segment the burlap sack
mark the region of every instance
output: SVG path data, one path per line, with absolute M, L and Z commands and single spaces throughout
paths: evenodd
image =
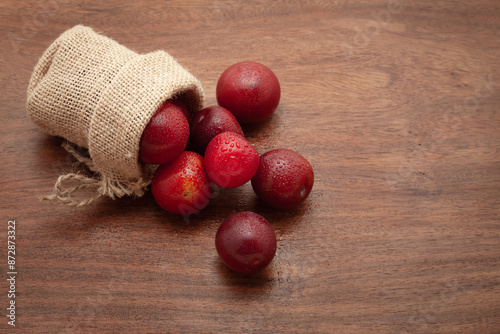
M 79 25 L 67 30 L 49 46 L 36 66 L 29 83 L 27 98 L 27 112 L 32 121 L 49 134 L 62 137 L 70 141 L 65 146 L 68 151 L 95 172 L 95 176 L 91 177 L 72 173 L 60 176 L 55 186 L 55 192 L 49 199 L 58 198 L 66 204 L 79 206 L 87 204 L 102 196 L 114 198 L 126 195 L 142 196 L 151 179 L 154 167 L 141 165 L 138 161 L 139 142 L 144 128 L 163 101 L 175 96 L 181 96 L 193 113 L 203 106 L 204 93 L 200 82 L 164 51 L 139 54 L 96 32 L 90 28 Z M 83 188 L 92 188 L 96 193 L 82 200 L 71 199 L 71 194 Z M 89 158 L 79 153 L 74 144 L 89 149 Z M 63 190 L 62 182 L 69 180 L 77 181 L 77 185 Z

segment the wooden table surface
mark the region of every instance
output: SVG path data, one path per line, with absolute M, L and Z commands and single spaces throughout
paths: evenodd
M 32 1 L 3 0 L 0 6 L 0 91 L 1 143 L 0 302 L 0 332 L 45 333 L 500 333 L 500 3 L 495 0 L 463 1 L 402 0 L 268 1 L 72 1 L 68 0 Z M 280 79 L 282 94 L 279 108 L 270 120 L 244 130 L 260 154 L 274 148 L 289 147 L 303 154 L 313 165 L 316 183 L 308 200 L 292 211 L 278 212 L 257 201 L 250 184 L 219 192 L 207 209 L 186 221 L 157 207 L 150 192 L 138 199 L 101 200 L 97 204 L 80 208 L 67 207 L 59 202 L 39 202 L 39 196 L 50 194 L 57 176 L 80 169 L 60 145 L 62 140 L 43 133 L 26 117 L 26 90 L 31 73 L 41 54 L 59 34 L 77 24 L 87 25 L 140 53 L 165 49 L 202 82 L 207 96 L 206 106 L 216 105 L 215 88 L 219 76 L 226 67 L 241 60 L 254 60 L 268 65 Z M 276 257 L 268 268 L 256 276 L 241 276 L 230 271 L 220 262 L 214 246 L 214 235 L 221 222 L 231 214 L 246 210 L 257 212 L 269 219 L 279 239 Z M 15 219 L 15 328 L 8 324 L 10 282 L 7 254 L 8 222 Z

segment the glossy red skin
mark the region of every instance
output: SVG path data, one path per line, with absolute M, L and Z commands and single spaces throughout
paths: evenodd
M 291 209 L 297 206 L 305 200 L 309 195 L 314 183 L 314 173 L 312 168 L 308 161 L 300 154 L 290 149 L 281 148 L 264 153 L 260 158 L 259 169 L 253 178 L 251 183 L 254 190 L 257 195 L 262 201 L 275 208 L 282 209 Z
M 191 124 L 192 116 L 183 99 L 179 98 L 180 97 L 177 97 L 173 98 L 168 100 L 168 101 L 173 104 L 180 109 L 185 116 L 189 124 Z
M 276 76 L 269 68 L 262 64 L 255 62 L 246 61 L 234 64 L 223 72 L 218 81 L 216 89 L 216 93 L 218 104 L 232 112 L 236 117 L 240 123 L 258 123 L 268 118 L 276 109 L 279 103 L 280 97 L 280 85 Z
M 201 110 L 195 115 L 192 121 L 191 126 L 190 140 L 194 150 L 203 155 L 209 142 L 218 134 L 229 131 L 235 132 L 243 136 L 244 134 L 242 128 L 233 114 L 223 107 L 217 106 L 212 106 Z
M 168 101 L 165 101 L 163 105 L 158 109 L 144 129 L 140 142 L 139 159 L 142 162 L 148 164 L 163 164 L 173 160 L 183 152 L 189 139 L 189 125 L 184 114 L 178 108 Z
M 259 155 L 253 146 L 242 136 L 234 132 L 224 132 L 213 138 L 208 145 L 205 154 L 205 166 L 209 179 L 218 186 L 225 188 L 234 188 L 242 185 L 249 181 L 255 174 L 259 166 Z
M 255 273 L 265 268 L 271 262 L 275 255 L 277 244 L 275 233 L 269 223 L 264 217 L 252 212 L 241 212 L 228 217 L 221 225 L 216 234 L 215 242 L 217 251 L 221 259 L 228 267 L 237 272 L 249 274 Z
M 213 193 L 213 189 L 205 172 L 204 165 L 204 160 L 202 156 L 194 152 L 184 151 L 181 155 L 172 162 L 159 166 L 153 177 L 151 187 L 153 196 L 156 202 L 165 210 L 175 214 L 184 215 L 188 215 L 200 211 L 208 205 Z

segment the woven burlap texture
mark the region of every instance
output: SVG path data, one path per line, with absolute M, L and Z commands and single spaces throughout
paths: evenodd
M 48 198 L 58 198 L 68 205 L 86 205 L 103 196 L 114 198 L 126 195 L 142 196 L 151 179 L 154 167 L 142 165 L 138 161 L 139 144 L 142 133 L 149 120 L 164 101 L 175 96 L 182 96 L 192 113 L 203 107 L 204 94 L 201 83 L 171 56 L 162 50 L 140 55 L 88 27 L 78 25 L 68 30 L 55 40 L 44 53 L 35 68 L 29 83 L 27 98 L 27 112 L 32 121 L 49 134 L 65 138 L 69 143 L 65 144 L 66 149 L 95 174 L 91 177 L 73 173 L 61 175 L 55 185 L 54 194 Z M 90 197 L 77 200 L 70 197 L 74 192 L 86 188 L 91 188 L 96 191 Z M 75 144 L 88 149 L 90 157 L 81 156 L 74 148 Z M 76 180 L 76 186 L 64 189 L 63 181 Z

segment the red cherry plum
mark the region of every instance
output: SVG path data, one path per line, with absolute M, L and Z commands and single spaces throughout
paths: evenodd
M 260 158 L 260 162 L 258 170 L 253 178 L 251 183 L 254 190 L 258 197 L 264 202 L 273 207 L 280 209 L 290 209 L 296 207 L 306 199 L 311 191 L 314 181 L 314 175 L 312 167 L 306 159 L 298 153 L 289 149 L 281 148 L 266 152 Z
M 268 118 L 276 109 L 279 103 L 281 92 L 279 82 L 275 74 L 266 66 L 257 62 L 247 61 L 243 61 L 235 64 L 226 69 L 221 75 L 216 86 L 216 95 L 218 104 L 232 112 L 236 117 L 240 123 L 258 123 Z
M 255 174 L 259 166 L 259 155 L 253 146 L 242 136 L 234 132 L 224 132 L 213 138 L 208 145 L 205 154 L 205 166 L 209 179 L 218 186 L 225 188 L 234 188 L 242 185 L 249 181 Z
M 235 214 L 227 218 L 220 226 L 216 234 L 215 242 L 217 251 L 221 259 L 228 267 L 237 272 L 250 274 L 258 272 L 267 266 L 274 258 L 277 246 L 277 242 L 275 233 L 268 221 L 263 217 L 255 213 L 246 211 Z

